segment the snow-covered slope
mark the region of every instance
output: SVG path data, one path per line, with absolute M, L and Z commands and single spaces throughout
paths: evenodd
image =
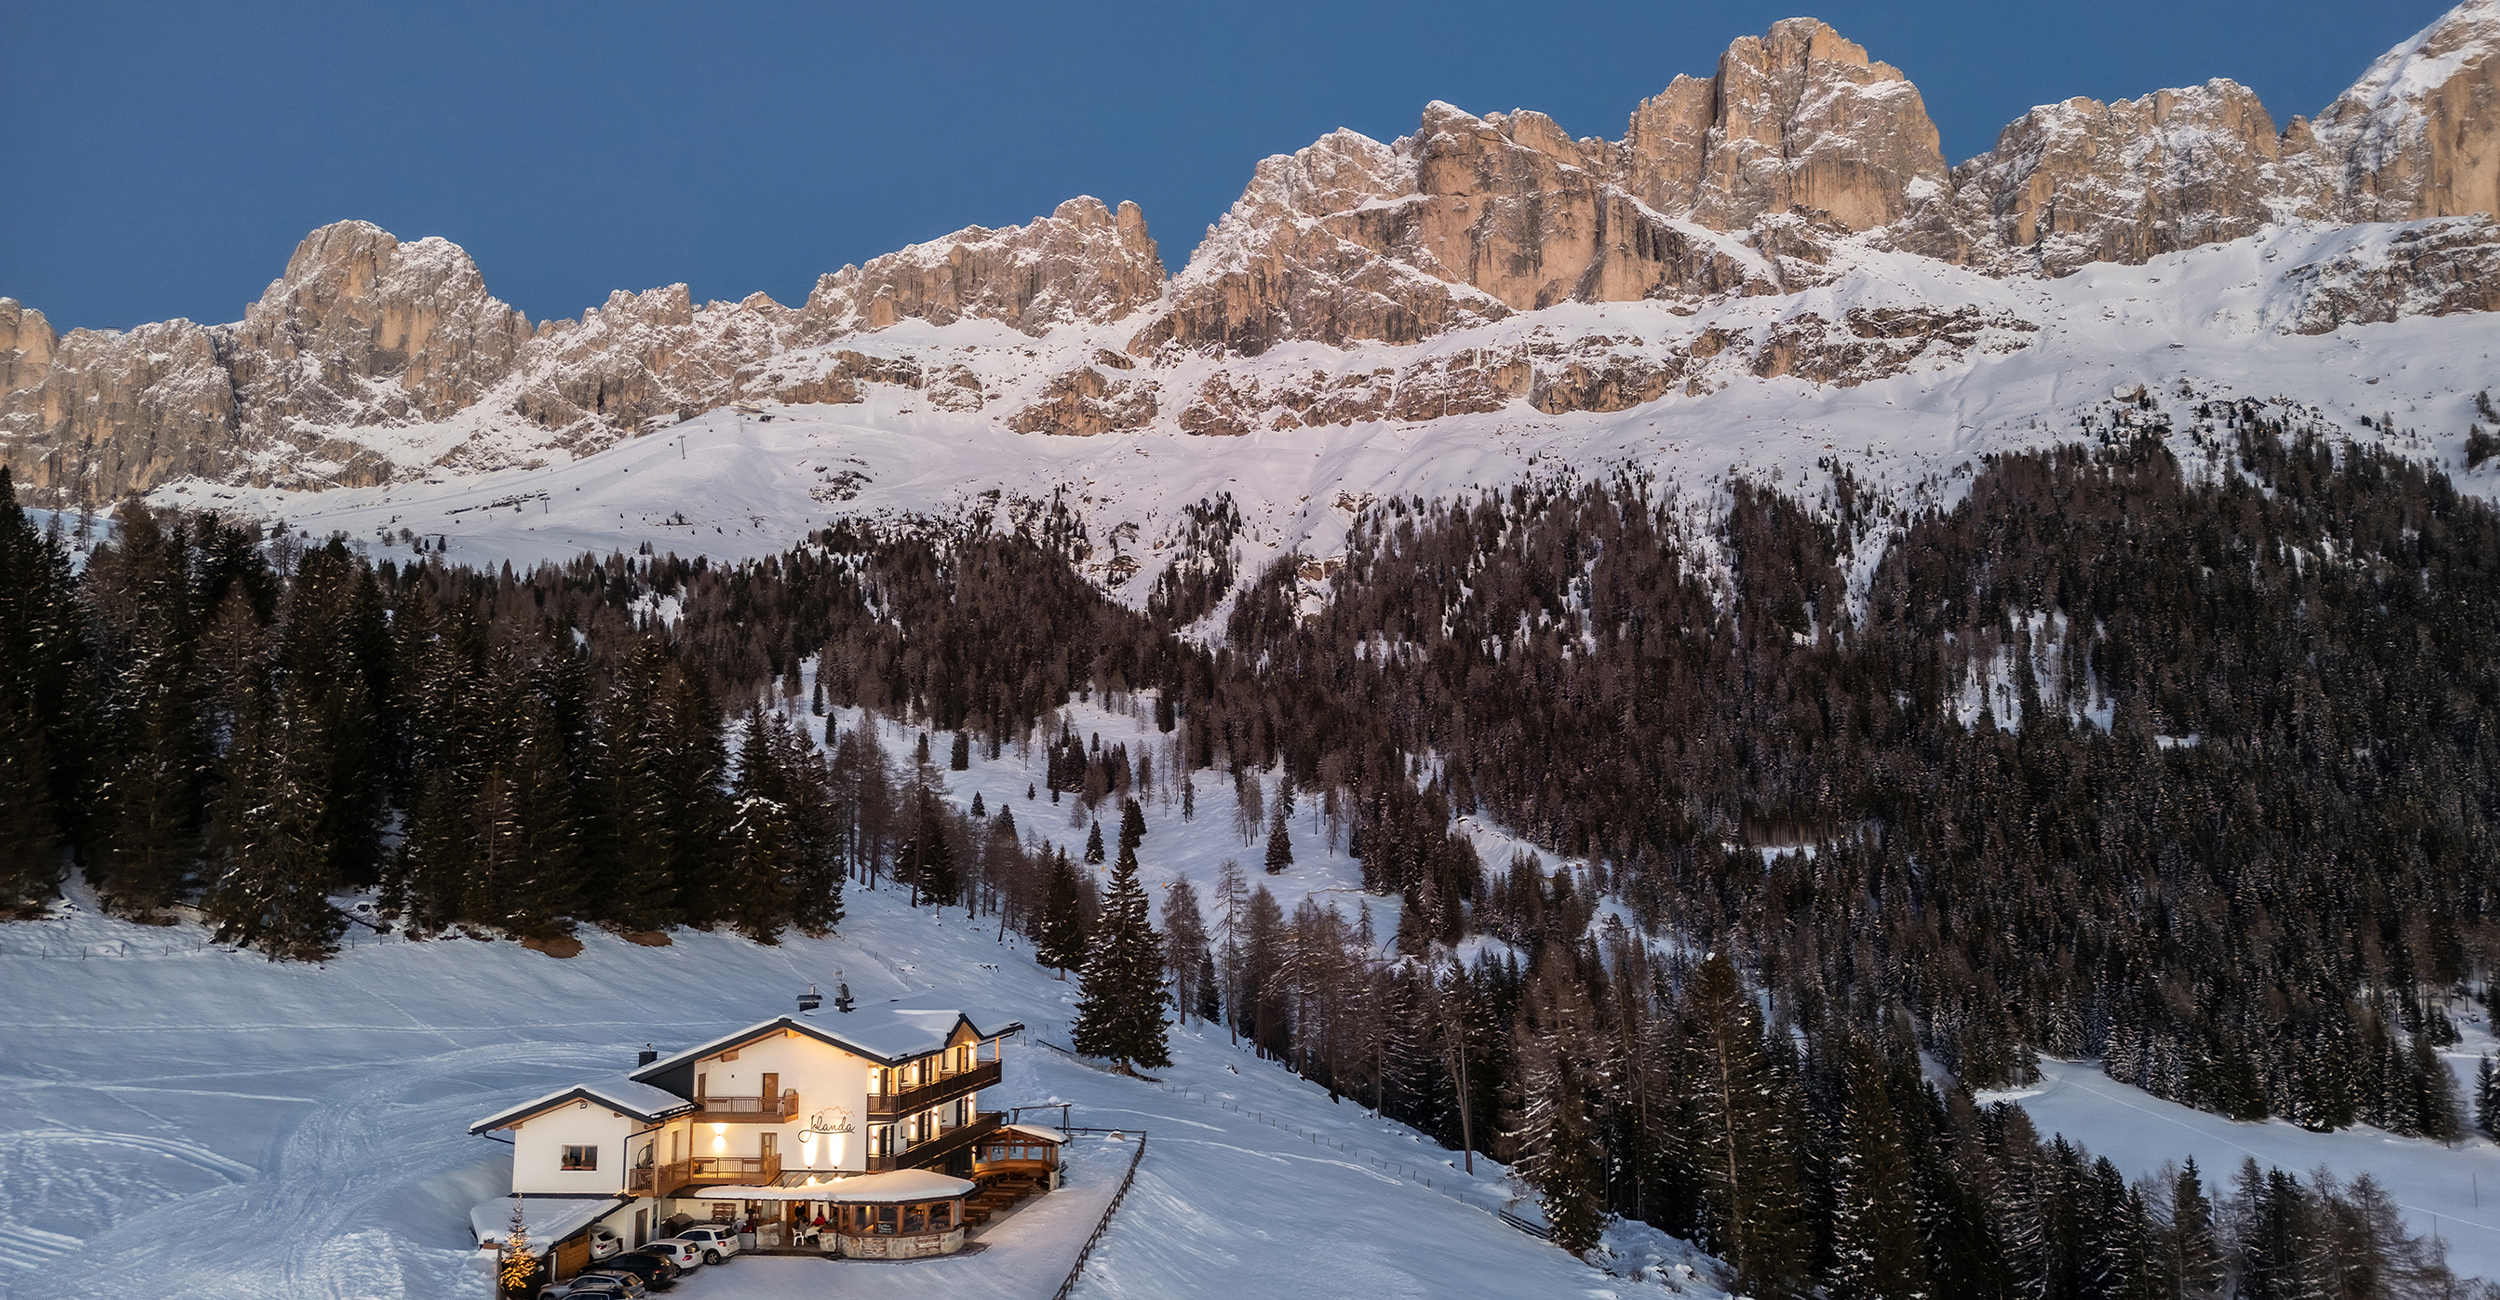
M 1111 1075 L 1057 1051 L 1077 988 L 1034 966 L 1022 941 L 960 911 L 911 910 L 894 893 L 853 890 L 840 936 L 764 947 L 725 933 L 677 933 L 672 947 L 650 948 L 591 931 L 579 957 L 555 960 L 510 942 L 378 940 L 369 932 L 324 966 L 280 964 L 205 944 L 199 930 L 111 921 L 78 894 L 51 919 L 0 932 L 0 1035 L 0 1295 L 16 1300 L 114 1296 L 391 1298 L 472 1295 L 482 1283 L 468 1233 L 470 1205 L 508 1188 L 509 1148 L 465 1133 L 475 1116 L 626 1063 L 646 1041 L 667 1048 L 786 1009 L 795 991 L 843 979 L 865 1000 L 938 990 L 1015 1014 L 1032 1026 L 987 1105 L 1070 1104 L 1074 1122 L 1151 1133 L 1136 1185 L 1090 1264 L 1080 1295 L 1163 1300 L 1266 1294 L 1329 1296 L 1719 1296 L 1712 1262 L 1649 1230 L 1616 1228 L 1601 1272 L 1505 1225 L 1492 1214 L 1518 1192 L 1485 1160 L 1471 1178 L 1431 1141 L 1254 1057 L 1202 1023 L 1174 1031 L 1174 1066 L 1153 1083 Z M 2190 1152 L 2218 1175 L 2243 1148 L 2268 1161 L 2379 1173 L 2420 1230 L 2438 1226 L 2461 1273 L 2500 1277 L 2500 1207 L 2477 1204 L 2479 1174 L 2500 1174 L 2500 1148 L 2478 1139 L 2453 1149 L 2359 1130 L 2329 1136 L 2230 1122 L 2160 1103 L 2080 1068 L 2049 1063 L 2046 1087 L 2023 1098 L 2042 1123 L 2110 1154 L 2133 1173 Z M 1143 858 L 1150 886 L 1237 856 L 1228 789 L 1202 787 L 1192 822 L 1151 800 Z M 1075 1246 L 1035 1217 L 1012 1244 L 946 1266 L 965 1294 L 1046 1296 Z M 1023 800 L 1027 762 L 1012 751 L 947 778 L 952 799 L 1013 806 L 1028 832 L 1069 838 L 1047 799 Z M 1302 894 L 1342 900 L 1351 866 L 1312 835 L 1278 885 L 1289 909 Z M 809 1294 L 809 1281 L 758 1260 L 733 1266 L 688 1296 Z M 1077 727 L 1136 745 L 1154 735 L 1135 715 L 1079 706 Z M 977 1267 L 983 1259 L 1051 1272 L 1028 1287 Z
M 1094 549 L 1085 567 L 1117 595 L 1138 602 L 1179 545 L 1186 506 L 1228 494 L 1241 509 L 1244 571 L 1286 550 L 1328 557 L 1361 507 L 1393 497 L 1447 497 L 1549 474 L 1639 470 L 1706 516 L 1731 473 L 1757 476 L 1810 495 L 1832 462 L 1902 505 L 1946 497 L 1982 455 L 2086 437 L 2085 420 L 2107 428 L 2119 394 L 2150 393 L 2182 450 L 2194 456 L 2199 403 L 2244 400 L 2445 465 L 2469 493 L 2500 495 L 2500 471 L 2465 472 L 2461 448 L 2477 392 L 2500 385 L 2500 318 L 2477 312 L 2357 323 L 2350 318 L 2376 271 L 2455 223 L 2406 227 L 2291 226 L 2130 266 L 2098 263 L 2062 280 L 1995 279 L 1907 254 L 1863 248 L 1833 283 L 1791 295 L 1728 300 L 1697 310 L 1661 302 L 1559 305 L 1397 349 L 1397 368 L 1382 368 L 1380 352 L 1294 342 L 1252 359 L 1181 358 L 1165 368 L 1107 372 L 1123 383 L 1156 385 L 1164 415 L 1149 427 L 1082 438 L 1020 435 L 981 412 L 941 409 L 923 388 L 862 382 L 857 403 L 731 407 L 547 467 L 317 492 L 241 488 L 188 479 L 157 490 L 158 503 L 242 510 L 405 556 L 400 530 L 443 539 L 453 560 L 491 565 L 614 550 L 735 556 L 774 552 L 839 516 L 985 518 L 998 530 L 1056 494 L 1085 520 Z M 1113 327 L 1063 326 L 1037 341 L 990 322 L 904 322 L 875 337 L 874 359 L 923 372 L 961 364 L 996 401 L 1017 405 L 1116 340 Z M 1535 365 L 1555 339 L 1603 341 L 1553 365 L 1556 386 L 1656 386 L 1663 394 L 1623 410 L 1547 410 L 1508 396 L 1470 413 L 1480 379 Z M 1170 416 L 1176 397 L 1221 384 L 1255 417 L 1237 438 L 1184 434 Z M 1905 340 L 1884 335 L 1901 320 L 1922 321 Z M 1278 394 L 1319 395 L 1299 413 Z
M 1150 1151 L 1082 1290 L 1088 1296 L 1627 1294 L 1631 1287 L 1501 1223 L 1491 1212 L 1517 1193 L 1487 1161 L 1472 1179 L 1421 1135 L 1328 1094 L 1199 1024 L 1173 1033 L 1174 1066 L 1153 1083 L 1110 1075 L 1036 1040 L 1062 1042 L 1078 986 L 1032 965 L 1028 946 L 987 919 L 907 908 L 896 893 L 853 890 L 840 936 L 764 947 L 730 935 L 681 932 L 663 949 L 586 931 L 581 955 L 557 961 L 510 942 L 359 937 L 332 963 L 283 965 L 206 944 L 198 929 L 144 927 L 106 918 L 79 892 L 51 919 L 0 932 L 0 980 L 12 993 L 0 1026 L 0 1297 L 335 1297 L 351 1300 L 474 1294 L 481 1285 L 468 1230 L 470 1205 L 508 1189 L 510 1148 L 466 1134 L 475 1116 L 629 1062 L 642 1044 L 678 1045 L 788 1009 L 795 992 L 844 980 L 865 1001 L 936 989 L 1005 1011 L 1033 1025 L 985 1106 L 1068 1102 L 1075 1124 L 1149 1131 Z M 1194 822 L 1156 805 L 1144 857 L 1154 884 L 1237 855 L 1226 790 L 1204 789 Z M 1007 1249 L 957 1262 L 1048 1269 L 1030 1279 L 978 1269 L 972 1294 L 1049 1295 L 1091 1221 Z M 1014 752 L 950 778 L 953 798 L 1010 802 L 1030 830 L 1069 839 L 1047 800 L 1021 798 L 1032 773 Z M 1665 1266 L 1691 1296 L 1721 1294 L 1673 1265 L 1709 1263 L 1648 1232 L 1620 1232 L 1618 1271 Z M 1345 888 L 1350 866 L 1311 839 L 1281 884 L 1286 901 Z M 1134 744 L 1154 734 L 1132 716 L 1081 707 L 1077 725 Z

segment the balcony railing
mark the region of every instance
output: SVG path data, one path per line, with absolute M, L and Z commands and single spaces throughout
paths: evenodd
M 889 1094 L 871 1095 L 867 1100 L 868 1115 L 877 1118 L 887 1118 L 914 1113 L 978 1089 L 997 1085 L 1001 1077 L 1001 1062 L 990 1060 L 961 1071 L 943 1074 L 933 1081 Z
M 695 1099 L 701 1110 L 695 1118 L 704 1121 L 779 1123 L 792 1119 L 799 1111 L 798 1093 L 794 1090 L 784 1090 L 778 1098 L 765 1096 L 708 1096 Z
M 629 1193 L 643 1196 L 666 1197 L 692 1180 L 689 1162 L 679 1161 L 665 1164 L 635 1168 L 628 1171 L 627 1189 Z
M 1002 1112 L 983 1112 L 967 1123 L 948 1129 L 892 1154 L 867 1157 L 867 1169 L 871 1172 L 930 1167 L 958 1151 L 971 1147 L 999 1127 L 1003 1119 Z
M 729 1156 L 697 1157 L 690 1161 L 689 1182 L 733 1182 L 747 1184 L 767 1184 L 777 1182 L 781 1175 L 781 1158 L 776 1154 L 769 1156 Z

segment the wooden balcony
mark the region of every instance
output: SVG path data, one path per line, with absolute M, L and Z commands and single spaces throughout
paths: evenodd
M 698 1121 L 719 1122 L 781 1123 L 790 1121 L 799 1111 L 799 1100 L 796 1090 L 784 1090 L 779 1097 L 725 1095 L 701 1097 L 694 1099 L 701 1109 L 693 1118 Z
M 668 1197 L 688 1183 L 692 1176 L 689 1162 L 679 1161 L 665 1164 L 629 1169 L 626 1189 L 629 1194 L 639 1196 Z
M 870 1118 L 891 1118 L 921 1111 L 979 1089 L 997 1085 L 1001 1077 L 1001 1063 L 997 1060 L 989 1060 L 962 1071 L 945 1074 L 930 1082 L 889 1094 L 871 1095 L 866 1101 Z
M 690 1166 L 686 1181 L 690 1183 L 731 1183 L 752 1185 L 776 1183 L 781 1175 L 781 1157 L 777 1154 L 770 1156 L 730 1156 L 698 1157 L 686 1163 Z
M 941 1132 L 894 1154 L 867 1157 L 868 1172 L 884 1172 L 902 1169 L 933 1167 L 956 1152 L 973 1146 L 998 1128 L 1004 1117 L 1002 1112 L 982 1112 L 970 1122 Z

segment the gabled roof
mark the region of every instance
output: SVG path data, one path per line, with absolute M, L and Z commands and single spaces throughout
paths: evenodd
M 503 1196 L 478 1203 L 472 1210 L 472 1228 L 481 1248 L 504 1246 L 515 1206 L 522 1208 L 531 1255 L 544 1255 L 552 1245 L 566 1239 L 632 1198 L 604 1195 L 578 1198 L 539 1196 L 523 1197 Z
M 571 1086 L 480 1120 L 468 1129 L 473 1135 L 502 1127 L 546 1110 L 579 1100 L 591 1101 L 647 1124 L 697 1109 L 696 1104 L 657 1087 L 617 1074 Z
M 853 1012 L 777 1017 L 717 1038 L 636 1069 L 629 1078 L 644 1082 L 692 1062 L 786 1030 L 882 1064 L 895 1065 L 945 1048 L 959 1026 L 969 1026 L 975 1035 L 986 1038 L 1021 1030 L 1021 1023 L 999 1013 L 943 999 L 897 999 L 883 1004 L 862 1004 Z

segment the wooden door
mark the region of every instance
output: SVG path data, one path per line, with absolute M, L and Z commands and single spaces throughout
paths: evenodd
M 647 1230 L 648 1210 L 636 1210 L 634 1216 L 632 1237 L 634 1248 L 639 1249 L 648 1243 Z
M 763 1073 L 761 1087 L 762 1109 L 767 1112 L 777 1112 L 780 1092 L 778 1073 Z
M 768 1131 L 760 1134 L 760 1142 L 759 1153 L 763 1163 L 763 1168 L 768 1170 L 777 1152 L 777 1134 Z

